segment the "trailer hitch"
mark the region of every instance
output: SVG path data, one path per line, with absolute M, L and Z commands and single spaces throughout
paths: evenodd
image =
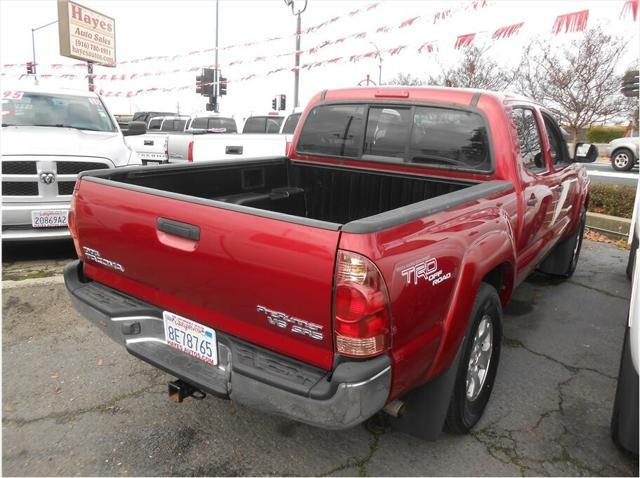
M 180 380 L 176 380 L 168 383 L 168 391 L 170 400 L 178 403 L 182 403 L 185 398 L 191 397 L 197 400 L 201 400 L 206 397 L 206 393 L 184 381 Z

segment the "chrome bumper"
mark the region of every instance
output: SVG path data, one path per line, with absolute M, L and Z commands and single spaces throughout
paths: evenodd
M 31 227 L 31 211 L 60 210 L 68 210 L 70 206 L 70 202 L 60 203 L 44 203 L 30 202 L 28 203 L 2 203 L 2 241 L 9 241 L 53 240 L 58 239 L 67 239 L 71 237 L 67 227 L 53 228 L 35 228 Z
M 247 406 L 327 429 L 344 429 L 359 424 L 383 408 L 388 398 L 391 382 L 391 370 L 389 356 L 383 356 L 365 361 L 340 363 L 329 373 L 218 332 L 218 366 L 212 366 L 172 348 L 166 344 L 161 310 L 95 282 L 83 279 L 81 262 L 77 261 L 65 267 L 65 282 L 75 307 L 80 313 L 133 355 L 209 393 L 226 397 Z

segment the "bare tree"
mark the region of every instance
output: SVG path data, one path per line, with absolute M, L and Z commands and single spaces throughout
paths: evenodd
M 429 83 L 431 84 L 451 87 L 474 88 L 501 91 L 509 87 L 514 81 L 514 72 L 508 69 L 501 68 L 495 60 L 493 60 L 489 54 L 489 47 L 485 46 L 472 45 L 465 48 L 462 53 L 461 61 L 453 67 L 446 69 L 442 68 L 440 75 L 430 77 Z
M 410 74 L 398 73 L 395 77 L 390 80 L 386 82 L 386 85 L 392 85 L 413 86 L 419 86 L 424 85 L 427 83 L 420 78 L 414 77 Z
M 564 47 L 553 46 L 547 41 L 537 41 L 525 47 L 518 70 L 517 90 L 546 106 L 572 134 L 574 140 L 581 139 L 582 131 L 596 122 L 605 122 L 614 118 L 626 119 L 630 114 L 631 103 L 620 94 L 621 76 L 616 74 L 617 68 L 625 50 L 626 44 L 622 38 L 611 35 L 596 27 L 584 32 L 583 36 Z

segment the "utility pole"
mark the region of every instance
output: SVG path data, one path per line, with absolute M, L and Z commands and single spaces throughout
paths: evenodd
M 218 44 L 219 16 L 219 0 L 216 0 L 216 11 L 215 44 L 215 61 L 214 72 L 215 70 L 214 79 L 214 95 L 215 101 L 214 106 L 214 110 L 217 114 L 219 112 L 218 95 L 219 87 L 218 89 L 219 73 L 218 52 L 219 42 Z
M 291 7 L 292 13 L 297 16 L 296 39 L 295 64 L 294 75 L 294 108 L 299 107 L 299 93 L 300 61 L 301 35 L 301 14 L 306 10 L 307 6 L 308 0 L 298 0 L 300 1 L 292 0 L 284 0 L 285 4 Z M 303 1 L 304 3 L 302 7 L 296 7 L 296 3 L 300 4 Z

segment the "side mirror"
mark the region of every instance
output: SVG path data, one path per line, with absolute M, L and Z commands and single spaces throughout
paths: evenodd
M 129 136 L 146 134 L 147 130 L 146 123 L 141 121 L 133 121 L 129 123 L 127 131 L 124 131 L 123 134 L 125 136 Z
M 582 163 L 591 163 L 595 161 L 598 157 L 599 153 L 597 147 L 593 144 L 577 143 L 575 147 L 574 156 L 575 162 Z

